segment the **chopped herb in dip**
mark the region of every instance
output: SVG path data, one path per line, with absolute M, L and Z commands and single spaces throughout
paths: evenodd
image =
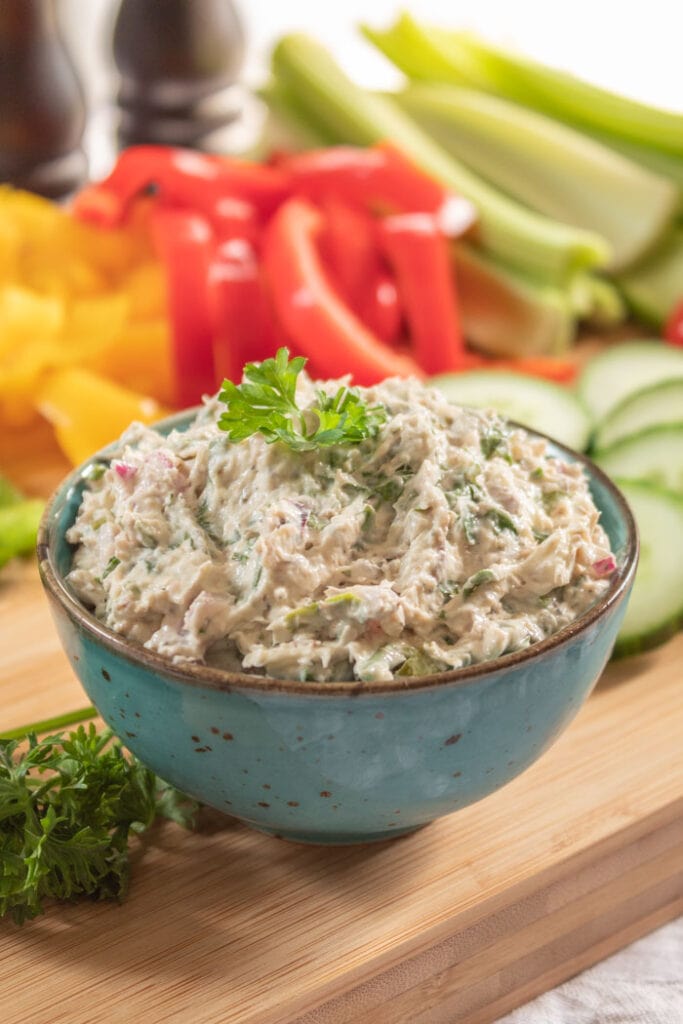
M 137 423 L 121 439 L 116 462 L 89 477 L 78 517 L 67 538 L 76 546 L 68 584 L 108 627 L 179 664 L 201 662 L 283 678 L 307 680 L 381 680 L 460 667 L 528 647 L 567 625 L 598 599 L 610 583 L 592 567 L 614 562 L 581 468 L 548 455 L 545 441 L 509 426 L 493 412 L 461 409 L 415 380 L 390 379 L 372 388 L 350 388 L 346 380 L 313 384 L 302 371 L 302 363 L 279 356 L 247 371 L 243 385 L 227 387 L 207 404 L 188 430 L 164 436 Z

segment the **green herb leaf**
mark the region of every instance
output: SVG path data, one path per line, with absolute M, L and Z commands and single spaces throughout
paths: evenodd
M 478 519 L 470 512 L 464 512 L 460 518 L 460 523 L 468 545 L 472 546 L 477 543 L 478 529 Z
M 551 513 L 555 508 L 562 498 L 567 497 L 567 492 L 563 490 L 553 490 L 542 493 L 542 503 L 546 512 Z
M 464 585 L 463 590 L 463 595 L 466 599 L 477 589 L 484 584 L 490 582 L 495 579 L 495 574 L 490 570 L 486 569 L 482 569 L 471 576 Z
M 495 531 L 499 533 L 504 530 L 508 530 L 514 534 L 518 533 L 517 527 L 508 513 L 501 509 L 492 509 L 487 513 L 487 517 L 491 521 Z
M 483 433 L 480 439 L 480 446 L 482 453 L 487 460 L 496 455 L 500 456 L 510 463 L 512 461 L 507 447 L 507 437 L 505 433 L 497 427 L 493 426 Z
M 144 831 L 160 815 L 188 825 L 197 806 L 166 784 L 134 757 L 126 753 L 108 730 L 99 734 L 92 723 L 87 730 L 82 726 L 66 735 L 57 733 L 38 741 L 35 732 L 29 733 L 26 748 L 14 740 L 0 740 L 0 861 L 3 866 L 0 876 L 0 918 L 9 914 L 18 925 L 43 912 L 46 898 L 71 899 L 84 894 L 96 898 L 121 898 L 127 890 L 129 873 L 128 842 L 130 834 Z
M 245 381 L 238 386 L 225 379 L 218 399 L 228 407 L 219 417 L 218 426 L 234 441 L 240 441 L 259 432 L 269 444 L 279 441 L 295 451 L 307 451 L 335 445 L 350 445 L 375 436 L 386 417 L 382 406 L 368 407 L 355 389 L 343 385 L 332 397 L 317 391 L 317 403 L 303 410 L 296 403 L 297 379 L 307 361 L 302 356 L 289 360 L 289 350 L 283 347 L 278 350 L 275 357 L 259 363 L 247 363 L 244 370 Z
M 108 562 L 102 575 L 101 579 L 103 580 L 117 568 L 121 563 L 120 559 L 113 555 Z

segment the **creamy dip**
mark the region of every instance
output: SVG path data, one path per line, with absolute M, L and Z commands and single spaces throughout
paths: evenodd
M 517 651 L 548 637 L 586 611 L 605 591 L 615 563 L 581 466 L 550 456 L 544 441 L 512 428 L 493 412 L 459 408 L 415 380 L 392 379 L 359 392 L 369 404 L 382 404 L 387 418 L 376 437 L 353 446 L 298 453 L 256 434 L 236 444 L 217 428 L 219 402 L 211 399 L 187 431 L 163 436 L 136 423 L 122 436 L 116 458 L 91 473 L 76 522 L 66 536 L 76 547 L 68 582 L 80 599 L 110 628 L 179 664 L 200 662 L 278 677 L 305 680 L 382 680 L 461 667 Z M 300 407 L 316 401 L 312 385 L 302 374 L 296 393 Z M 315 384 L 332 395 L 340 383 Z

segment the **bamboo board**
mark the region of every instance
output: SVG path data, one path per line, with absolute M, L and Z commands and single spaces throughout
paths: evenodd
M 229 818 L 206 811 L 196 834 L 161 825 L 134 854 L 131 893 L 123 906 L 84 903 L 50 908 L 46 916 L 22 929 L 0 922 L 0 986 L 5 1024 L 83 1024 L 117 1022 L 235 1024 L 486 1024 L 683 911 L 683 634 L 656 652 L 611 666 L 576 720 L 542 760 L 501 791 L 404 839 L 366 847 L 333 849 L 298 846 L 257 834 Z M 0 576 L 0 727 L 7 728 L 84 705 L 85 698 L 58 644 L 33 563 L 15 563 Z M 0 466 L 31 491 L 45 491 L 64 469 L 47 442 L 40 460 L 27 461 L 19 440 L 0 449 Z

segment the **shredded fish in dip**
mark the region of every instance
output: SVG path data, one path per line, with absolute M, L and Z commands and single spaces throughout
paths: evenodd
M 280 443 L 267 445 L 259 433 L 235 444 L 217 429 L 218 403 L 212 398 L 185 432 L 174 431 L 167 437 L 136 423 L 122 436 L 116 458 L 91 474 L 76 521 L 66 536 L 76 548 L 68 581 L 75 594 L 112 630 L 180 664 L 199 662 L 281 678 L 305 680 L 389 680 L 398 675 L 421 675 L 486 661 L 542 641 L 582 614 L 605 592 L 615 563 L 581 466 L 550 456 L 545 442 L 509 425 L 493 412 L 459 408 L 415 380 L 390 379 L 375 387 L 357 389 L 368 403 L 383 405 L 387 417 L 377 436 L 354 446 L 295 453 Z M 314 385 L 302 374 L 296 399 L 303 409 L 315 401 Z M 315 383 L 331 395 L 341 382 Z

